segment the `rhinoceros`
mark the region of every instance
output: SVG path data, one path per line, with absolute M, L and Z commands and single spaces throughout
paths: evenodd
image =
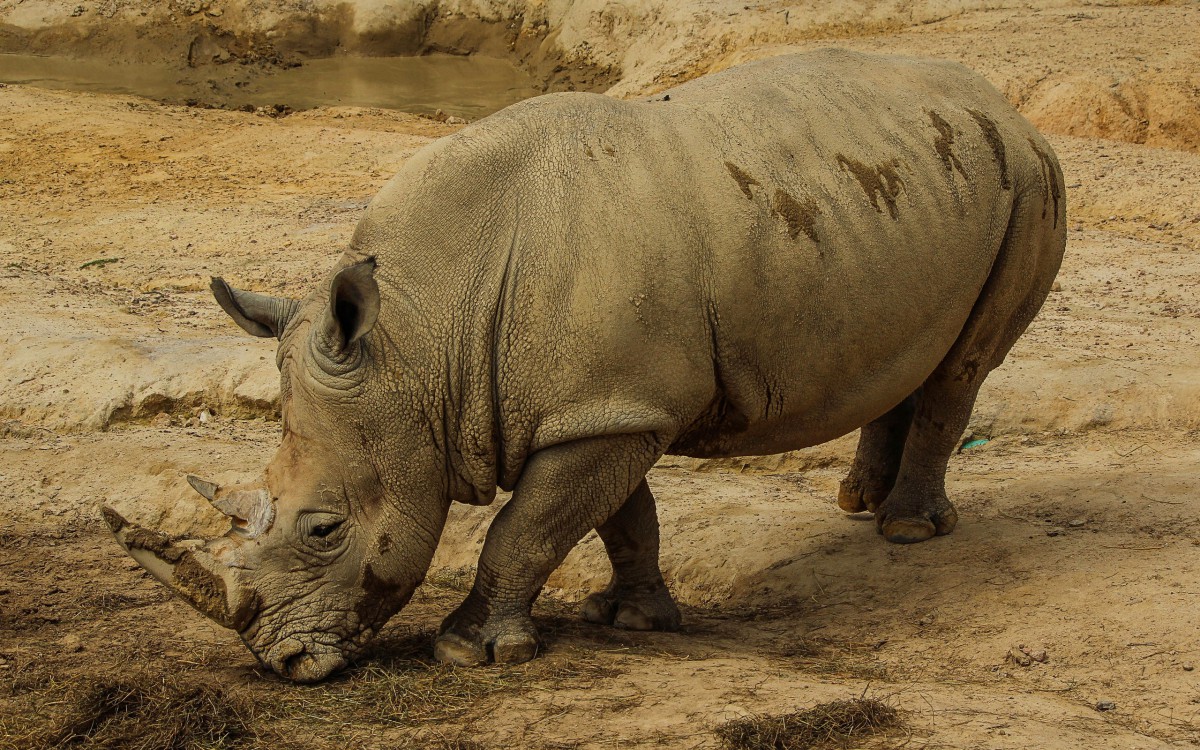
M 980 386 L 1038 312 L 1057 272 L 1065 246 L 1064 178 L 1049 144 L 985 80 L 955 63 L 828 50 L 749 63 L 635 102 L 582 93 L 553 93 L 516 104 L 419 150 L 370 203 L 334 273 L 304 301 L 271 297 L 212 281 L 216 301 L 246 332 L 279 339 L 283 443 L 257 483 L 225 488 L 191 477 L 192 486 L 232 519 L 229 534 L 188 544 L 104 510 L 115 536 L 140 563 L 201 612 L 234 630 L 265 665 L 296 682 L 318 681 L 352 661 L 423 580 L 452 502 L 489 504 L 499 488 L 513 493 L 489 527 L 470 594 L 444 622 L 434 647 L 437 658 L 453 663 L 520 662 L 535 657 L 539 643 L 530 606 L 569 550 L 595 528 L 612 562 L 611 581 L 581 604 L 586 621 L 634 629 L 675 629 L 681 618 L 658 565 L 659 528 L 647 472 L 663 454 L 709 457 L 778 453 L 821 443 L 861 428 L 858 449 L 837 501 L 844 511 L 871 510 L 889 542 L 918 542 L 953 530 L 957 517 L 943 487 L 949 457 L 959 444 Z

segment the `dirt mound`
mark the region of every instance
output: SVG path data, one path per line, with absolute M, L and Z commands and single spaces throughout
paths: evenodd
M 0 350 L 6 361 L 0 372 L 12 375 L 12 384 L 0 406 L 0 416 L 61 430 L 97 430 L 128 422 L 147 422 L 167 414 L 166 424 L 208 420 L 203 414 L 245 418 L 278 416 L 278 374 L 262 353 L 234 336 L 186 341 L 158 341 L 76 331 L 64 336 L 61 329 L 54 338 L 15 335 Z
M 1177 72 L 1165 73 L 1144 72 L 1122 77 L 1096 75 L 1083 73 L 1061 78 L 1051 78 L 1039 83 L 1020 105 L 1021 112 L 1044 132 L 1082 137 L 1110 139 L 1161 147 L 1200 151 L 1200 80 Z

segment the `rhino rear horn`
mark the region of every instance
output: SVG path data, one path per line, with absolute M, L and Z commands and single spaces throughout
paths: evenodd
M 294 317 L 300 306 L 300 302 L 293 299 L 269 296 L 235 289 L 219 277 L 213 277 L 210 286 L 212 292 L 219 305 L 237 324 L 249 333 L 256 336 L 280 338 L 289 321 Z
M 223 489 L 216 484 L 188 474 L 187 480 L 191 486 L 217 509 L 233 520 L 233 529 L 243 536 L 254 538 L 269 530 L 273 523 L 275 512 L 268 490 L 261 487 Z

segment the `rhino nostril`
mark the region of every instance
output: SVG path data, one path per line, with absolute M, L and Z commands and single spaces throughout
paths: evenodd
M 347 663 L 345 658 L 339 651 L 323 650 L 319 644 L 315 652 L 309 650 L 309 647 L 296 639 L 289 639 L 272 649 L 269 661 L 269 667 L 282 677 L 298 683 L 309 683 L 319 681 L 344 667 Z
M 305 668 L 312 659 L 303 649 L 295 654 L 286 658 L 283 663 L 283 675 L 294 680 L 305 672 Z
M 300 658 L 305 654 L 306 650 L 302 644 L 293 639 L 288 639 L 279 644 L 268 654 L 267 663 L 274 671 L 288 678 L 300 663 Z

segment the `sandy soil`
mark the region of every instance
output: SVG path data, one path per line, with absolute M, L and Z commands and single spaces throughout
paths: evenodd
M 431 667 L 428 633 L 457 600 L 492 509 L 456 508 L 429 582 L 369 663 L 326 685 L 301 690 L 262 674 L 238 640 L 172 599 L 109 540 L 95 512 L 100 501 L 124 505 L 178 530 L 213 526 L 181 478 L 188 471 L 230 481 L 256 473 L 277 444 L 276 385 L 271 345 L 240 336 L 204 291 L 210 274 L 255 290 L 298 295 L 321 277 L 348 238 L 367 200 L 410 154 L 453 127 L 415 116 L 374 110 L 321 109 L 285 117 L 171 107 L 134 99 L 0 88 L 0 471 L 0 747 L 37 747 L 54 728 L 97 729 L 79 721 L 78 691 L 124 674 L 178 691 L 212 684 L 252 703 L 248 746 L 489 748 L 718 747 L 713 726 L 746 713 L 781 712 L 866 693 L 903 710 L 904 727 L 863 742 L 870 747 L 989 748 L 1162 748 L 1200 745 L 1200 629 L 1195 618 L 1200 547 L 1200 344 L 1200 156 L 1186 114 L 1200 91 L 1199 8 L 1190 3 L 1163 7 L 1066 6 L 990 10 L 844 33 L 828 25 L 804 39 L 754 38 L 747 19 L 690 30 L 664 23 L 658 35 L 679 41 L 681 69 L 646 61 L 617 86 L 630 94 L 765 54 L 828 43 L 959 58 L 983 71 L 1049 133 L 1067 176 L 1071 231 L 1059 289 L 981 396 L 971 431 L 991 441 L 953 458 L 948 486 L 962 518 L 954 535 L 911 547 L 886 545 L 867 519 L 840 515 L 833 500 L 853 450 L 854 436 L 801 453 L 739 461 L 665 460 L 650 476 L 663 510 L 663 567 L 686 612 L 684 633 L 639 635 L 588 627 L 571 619 L 573 604 L 606 575 L 599 544 L 589 538 L 557 572 L 536 612 L 547 638 L 545 657 L 526 667 L 467 671 Z

